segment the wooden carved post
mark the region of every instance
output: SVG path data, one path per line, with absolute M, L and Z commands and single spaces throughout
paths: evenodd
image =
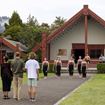
M 84 9 L 85 21 L 85 55 L 88 54 L 88 5 L 84 5 Z
M 88 50 L 87 37 L 87 16 L 85 16 L 85 55 L 88 54 Z
M 46 33 L 42 33 L 42 61 L 43 61 L 47 54 L 46 49 L 47 51 L 47 45 L 46 41 L 47 41 Z
M 20 52 L 19 48 L 19 44 L 16 44 L 16 52 Z

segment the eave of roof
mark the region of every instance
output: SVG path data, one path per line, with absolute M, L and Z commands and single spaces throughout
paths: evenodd
M 17 49 L 17 44 L 21 45 L 19 47 L 20 52 L 21 51 L 26 51 L 26 47 L 19 42 L 11 40 L 1 37 L 0 39 L 0 43 L 1 42 L 5 45 L 12 49 L 14 51 L 18 50 Z
M 83 9 L 81 10 L 75 15 L 66 22 L 63 24 L 65 25 L 63 25 L 52 33 L 47 37 L 47 43 L 48 43 L 52 40 L 63 32 L 68 26 L 72 26 L 76 20 L 78 20 L 81 16 L 81 12 L 82 14 Z
M 1 42 L 5 45 L 12 49 L 14 51 L 16 51 L 16 47 L 12 44 L 7 41 L 6 39 L 1 37 L 0 39 L 0 43 Z
M 61 34 L 66 28 L 71 26 L 83 15 L 85 15 L 85 13 L 89 13 L 86 15 L 89 15 L 93 18 L 103 26 L 105 27 L 105 22 L 102 18 L 97 15 L 92 11 L 88 8 L 88 5 L 84 5 L 84 8 L 82 9 L 76 14 L 66 22 L 65 21 L 64 25 L 59 28 L 52 33 L 47 37 L 47 43 L 49 43 L 55 38 Z

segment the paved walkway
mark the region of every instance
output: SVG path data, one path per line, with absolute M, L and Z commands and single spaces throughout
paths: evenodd
M 12 91 L 10 94 L 11 99 L 7 100 L 3 100 L 2 97 L 2 92 L 0 92 L 0 105 L 54 105 L 54 103 L 55 103 L 67 94 L 76 88 L 81 84 L 90 78 L 91 75 L 89 74 L 87 77 L 87 79 L 83 79 L 78 77 L 79 76 L 75 74 L 73 77 L 74 78 L 71 78 L 67 75 L 69 74 L 63 74 L 59 79 L 55 77 L 49 77 L 48 79 L 44 80 L 44 79 L 39 81 L 38 84 L 38 93 L 36 102 L 30 102 L 28 98 L 27 89 L 27 85 L 25 85 L 22 87 L 21 96 L 22 94 L 22 99 L 19 101 L 15 101 L 17 100 L 12 99 Z

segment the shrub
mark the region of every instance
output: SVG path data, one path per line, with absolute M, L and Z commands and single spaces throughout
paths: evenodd
M 105 73 L 105 63 L 101 63 L 97 64 L 97 69 L 98 73 Z

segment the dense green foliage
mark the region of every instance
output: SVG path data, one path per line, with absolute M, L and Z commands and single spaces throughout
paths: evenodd
M 52 24 L 51 25 L 51 29 L 52 31 L 58 28 L 64 24 L 66 20 L 63 18 L 59 16 L 58 18 L 56 15 L 56 18 Z
M 27 46 L 28 50 L 28 52 L 32 51 L 32 48 L 36 46 L 36 43 L 41 43 L 42 37 L 42 33 L 45 32 L 46 32 L 47 35 L 50 35 L 50 33 L 62 25 L 65 21 L 66 20 L 60 17 L 56 17 L 55 21 L 53 21 L 55 22 L 51 24 L 51 26 L 46 23 L 42 23 L 40 26 L 36 18 L 34 18 L 34 16 L 29 15 L 29 17 L 27 19 L 27 23 L 23 23 L 19 15 L 15 10 L 9 20 L 9 23 L 7 24 L 5 24 L 5 30 L 2 34 L 2 36 L 6 36 L 5 37 L 9 36 L 9 40 L 10 39 L 21 42 L 22 43 Z M 38 55 L 38 59 L 41 59 L 41 53 L 39 50 L 38 53 L 39 51 Z
M 9 20 L 9 24 L 5 24 L 5 30 L 3 34 L 5 36 L 10 35 L 11 37 L 11 39 L 16 40 L 18 39 L 18 32 L 20 32 L 20 31 L 24 24 L 23 24 L 21 19 L 20 18 L 19 14 L 18 13 L 14 11 L 10 19 Z
M 101 63 L 97 64 L 97 69 L 98 73 L 105 73 L 105 63 Z

